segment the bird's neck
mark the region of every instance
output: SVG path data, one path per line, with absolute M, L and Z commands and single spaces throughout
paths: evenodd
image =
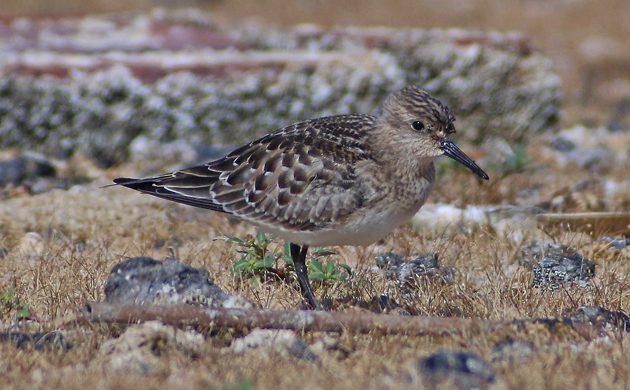
M 393 131 L 385 127 L 377 127 L 373 128 L 373 132 L 366 137 L 366 142 L 376 163 L 385 170 L 390 170 L 389 174 L 399 178 L 404 181 L 424 178 L 430 182 L 434 182 L 435 174 L 434 162 L 435 157 L 423 155 L 423 150 L 419 148 L 417 143 L 411 142 L 403 138 L 399 137 L 399 132 Z

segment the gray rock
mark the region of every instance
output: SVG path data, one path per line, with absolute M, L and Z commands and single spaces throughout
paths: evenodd
M 517 260 L 520 265 L 530 269 L 540 261 L 547 257 L 556 258 L 580 256 L 576 249 L 562 244 L 537 240 L 533 240 L 522 246 L 517 254 Z
M 41 177 L 51 177 L 55 176 L 56 172 L 55 168 L 52 163 L 42 156 L 30 153 L 27 153 L 4 160 L 0 160 L 0 186 L 8 184 L 12 184 L 16 185 L 21 184 L 26 181 Z
M 473 353 L 465 352 L 439 352 L 419 360 L 416 365 L 416 369 L 419 374 L 424 385 L 432 387 L 444 383 L 459 389 L 470 389 L 488 385 L 495 382 L 495 376 L 493 368 L 485 361 Z
M 377 265 L 380 269 L 389 270 L 398 268 L 402 263 L 407 260 L 402 256 L 392 252 L 388 252 L 383 254 L 376 256 L 375 261 Z
M 614 167 L 616 163 L 614 154 L 607 148 L 582 148 L 573 150 L 566 153 L 566 157 L 567 161 L 573 163 L 579 167 L 594 172 L 602 172 L 607 171 Z
M 292 331 L 288 330 L 277 330 L 255 329 L 244 337 L 236 339 L 232 342 L 231 349 L 237 353 L 244 353 L 246 350 L 259 348 L 271 350 L 278 353 L 292 357 L 314 362 L 319 360 L 318 356 L 313 352 L 307 344 Z
M 493 362 L 498 362 L 505 361 L 518 363 L 518 362 L 528 358 L 534 353 L 534 343 L 530 341 L 521 341 L 510 338 L 498 342 L 493 346 L 491 354 Z
M 65 177 L 59 174 L 58 170 L 51 160 L 41 154 L 30 152 L 20 152 L 0 159 L 0 187 L 7 185 L 20 186 L 32 194 L 39 194 L 54 189 L 67 189 L 74 185 L 87 182 L 88 178 L 79 176 Z
M 595 272 L 595 264 L 578 253 L 576 249 L 559 243 L 545 242 L 534 240 L 521 248 L 517 257 L 519 264 L 528 268 L 531 268 L 534 276 L 532 286 L 539 288 L 545 288 L 553 290 L 559 288 L 561 283 L 568 282 L 577 282 L 578 285 L 584 286 L 588 280 L 594 276 Z
M 576 125 L 561 130 L 551 141 L 547 148 L 545 144 L 540 150 L 554 160 L 561 166 L 571 165 L 597 173 L 605 173 L 627 159 L 627 151 L 617 146 L 627 144 L 629 137 L 627 132 L 616 132 L 605 126 L 591 127 Z
M 17 348 L 22 349 L 34 348 L 35 350 L 40 351 L 50 349 L 62 350 L 64 351 L 68 349 L 68 345 L 65 340 L 64 336 L 61 332 L 53 331 L 54 332 L 42 333 L 34 333 L 12 332 L 0 333 L 0 342 L 12 342 Z
M 105 284 L 106 303 L 131 304 L 175 304 L 180 303 L 195 304 L 207 307 L 248 308 L 252 306 L 239 297 L 230 295 L 224 292 L 210 280 L 208 272 L 204 269 L 195 268 L 175 260 L 160 261 L 147 257 L 138 257 L 124 261 L 113 268 Z
M 378 267 L 385 271 L 387 278 L 393 280 L 402 285 L 406 285 L 412 283 L 416 280 L 424 278 L 441 280 L 448 283 L 452 282 L 455 274 L 455 269 L 452 267 L 439 267 L 437 254 L 433 254 L 421 255 L 411 260 L 407 260 L 403 257 L 394 253 L 386 253 L 376 257 L 375 260 Z
M 562 314 L 564 321 L 570 323 L 577 331 L 588 339 L 592 339 L 602 337 L 612 337 L 621 333 L 630 333 L 630 317 L 625 313 L 621 311 L 613 311 L 597 306 L 583 306 L 576 308 L 569 308 L 564 310 Z
M 118 371 L 123 371 L 143 375 L 159 372 L 162 367 L 161 356 L 173 350 L 178 350 L 190 357 L 200 356 L 205 341 L 202 335 L 193 331 L 185 331 L 164 325 L 157 321 L 151 321 L 138 325 L 130 326 L 120 337 L 106 341 L 100 347 L 96 358 L 93 364 L 100 368 Z
M 10 250 L 7 255 L 11 257 L 28 261 L 37 261 L 42 259 L 44 255 L 46 247 L 46 241 L 38 232 L 27 232 L 20 240 L 17 245 Z
M 617 238 L 605 236 L 599 239 L 599 241 L 607 242 L 608 246 L 608 251 L 614 252 L 618 252 L 630 247 L 630 238 Z
M 577 282 L 577 285 L 584 287 L 587 281 L 593 277 L 595 273 L 595 264 L 588 260 L 583 258 L 573 257 L 551 258 L 546 257 L 533 267 L 533 273 L 534 277 L 532 283 L 533 287 L 542 288 L 546 288 L 552 290 L 558 289 L 563 282 Z

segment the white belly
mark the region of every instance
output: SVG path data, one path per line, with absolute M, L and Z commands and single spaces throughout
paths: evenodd
M 339 225 L 335 228 L 312 231 L 297 231 L 271 226 L 267 226 L 255 223 L 261 230 L 274 236 L 299 245 L 319 246 L 352 245 L 365 246 L 373 243 L 387 236 L 394 228 L 411 219 L 417 210 L 412 210 L 404 212 L 390 209 L 389 210 L 371 211 L 360 216 L 355 216 L 344 225 Z

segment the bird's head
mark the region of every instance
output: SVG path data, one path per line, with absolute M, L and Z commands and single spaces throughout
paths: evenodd
M 425 91 L 414 86 L 410 86 L 390 95 L 384 105 L 381 119 L 385 122 L 387 126 L 395 130 L 396 136 L 401 144 L 411 145 L 415 155 L 432 158 L 445 155 L 460 163 L 482 178 L 488 180 L 489 176 L 469 157 L 450 140 L 450 136 L 456 131 L 453 123 L 456 119 L 449 111 L 448 107 Z

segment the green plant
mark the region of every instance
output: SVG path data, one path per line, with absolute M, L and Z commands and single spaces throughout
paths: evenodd
M 240 258 L 236 260 L 230 269 L 233 273 L 249 275 L 256 279 L 263 274 L 271 274 L 284 278 L 293 270 L 294 266 L 290 251 L 290 244 L 286 242 L 281 253 L 272 251 L 269 247 L 273 240 L 271 236 L 259 232 L 255 237 L 251 237 L 245 240 L 237 237 L 221 237 L 226 241 L 239 247 L 238 252 L 242 254 Z M 344 264 L 337 267 L 333 261 L 329 260 L 325 263 L 319 259 L 328 257 L 335 254 L 333 250 L 326 248 L 315 248 L 311 253 L 311 258 L 309 264 L 309 279 L 325 283 L 333 283 L 346 280 L 352 274 L 350 266 Z
M 2 317 L 4 317 L 10 313 L 11 311 L 15 310 L 15 320 L 17 321 L 31 317 L 32 317 L 32 313 L 28 305 L 22 303 L 19 297 L 16 292 L 16 288 L 10 288 L 4 292 L 0 296 L 0 310 L 2 314 Z
M 252 379 L 248 377 L 240 376 L 236 382 L 226 387 L 227 390 L 252 390 L 255 388 L 254 383 Z
M 309 264 L 309 278 L 313 281 L 328 283 L 334 283 L 347 280 L 347 279 L 351 274 L 351 269 L 347 264 L 343 264 L 337 267 L 334 262 L 329 260 L 325 263 L 316 259 L 312 259 Z
M 529 155 L 528 157 L 526 146 L 521 144 L 517 144 L 511 148 L 511 152 L 505 157 L 505 161 L 500 167 L 500 176 L 505 177 L 513 173 L 522 172 L 526 170 L 531 161 Z
M 238 252 L 242 254 L 240 258 L 231 266 L 231 271 L 235 273 L 251 273 L 253 274 L 273 268 L 278 259 L 278 255 L 269 251 L 268 246 L 272 241 L 271 237 L 261 232 L 254 237 L 244 240 L 237 237 L 223 237 L 224 240 L 239 247 Z

